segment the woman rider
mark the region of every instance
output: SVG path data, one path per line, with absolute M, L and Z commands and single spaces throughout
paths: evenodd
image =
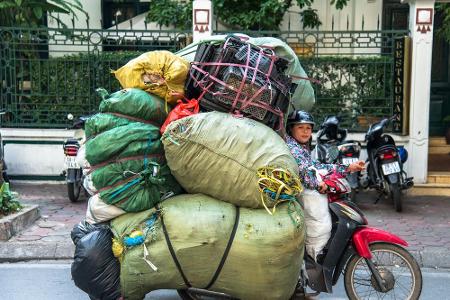
M 327 197 L 323 195 L 328 189 L 327 185 L 323 182 L 318 182 L 315 172 L 311 167 L 313 167 L 318 170 L 326 170 L 328 173 L 333 171 L 339 173 L 344 177 L 350 172 L 360 171 L 364 169 L 364 161 L 359 161 L 348 166 L 337 164 L 325 164 L 311 158 L 311 149 L 312 131 L 315 124 L 312 116 L 308 112 L 296 110 L 288 118 L 286 129 L 287 133 L 286 138 L 286 142 L 299 167 L 299 175 L 303 185 L 306 188 L 302 196 L 304 205 L 305 220 L 307 228 L 307 232 L 306 247 L 307 253 L 315 259 L 321 251 L 330 237 L 331 231 L 331 216 L 328 209 L 328 202 Z

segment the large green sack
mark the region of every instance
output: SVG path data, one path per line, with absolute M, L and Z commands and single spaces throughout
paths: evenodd
M 231 247 L 220 274 L 210 290 L 226 293 L 241 299 L 287 299 L 293 294 L 299 275 L 303 258 L 305 230 L 303 214 L 297 203 L 284 203 L 279 205 L 276 213 L 272 217 L 263 209 L 252 209 L 240 208 L 240 215 L 237 230 Z M 163 201 L 160 206 L 169 238 L 182 269 L 191 285 L 200 288 L 206 287 L 210 282 L 219 265 L 226 247 L 235 221 L 236 207 L 228 203 L 222 202 L 201 194 L 195 195 L 180 195 Z M 144 259 L 144 245 L 140 245 L 128 248 L 123 252 L 121 259 L 121 288 L 126 299 L 143 299 L 146 293 L 158 289 L 181 289 L 186 287 L 169 251 L 159 218 L 146 235 L 145 244 L 149 254 L 146 259 L 159 269 L 155 272 Z M 121 241 L 136 229 L 147 232 L 145 223 L 153 223 L 155 210 L 148 210 L 140 213 L 123 215 L 114 219 L 111 224 L 115 238 Z
M 85 134 L 86 138 L 89 138 L 103 132 L 116 127 L 127 125 L 131 123 L 136 123 L 136 121 L 133 121 L 124 117 L 121 117 L 114 115 L 106 113 L 97 113 L 88 119 L 85 124 Z
M 245 118 L 238 118 L 228 114 L 216 112 L 208 112 L 195 115 L 178 120 L 169 125 L 162 137 L 167 161 L 172 173 L 184 189 L 190 194 L 201 193 L 240 206 L 252 208 L 262 208 L 261 194 L 258 189 L 258 179 L 257 172 L 258 168 L 266 166 L 281 167 L 287 170 L 292 174 L 298 174 L 298 167 L 283 139 L 270 128 L 258 122 Z M 269 207 L 273 207 L 274 203 L 268 203 Z
M 162 153 L 161 145 L 159 139 L 160 135 L 158 127 L 148 124 L 136 122 L 111 129 L 100 134 L 90 139 L 86 143 L 86 159 L 90 164 L 92 166 L 112 159 L 155 153 Z
M 98 91 L 101 95 L 103 100 L 101 102 L 99 108 L 100 112 L 104 112 L 115 113 L 143 120 L 144 121 L 149 121 L 154 122 L 157 126 L 161 126 L 164 122 L 167 116 L 167 108 L 165 102 L 160 97 L 146 92 L 140 89 L 132 88 L 127 88 L 108 95 L 107 91 L 103 89 L 98 89 Z
M 152 163 L 165 164 L 164 154 L 158 151 L 157 153 L 153 154 L 148 154 L 144 161 L 144 156 L 140 156 L 121 159 L 119 160 L 92 170 L 88 175 L 94 186 L 98 190 L 107 186 L 113 185 L 125 179 L 143 171 L 145 168 L 146 164 Z
M 171 174 L 170 170 L 166 164 L 159 166 L 153 163 L 149 163 L 143 170 L 138 173 L 111 186 L 102 188 L 99 192 L 100 197 L 106 204 L 113 205 L 127 212 L 139 212 L 153 207 L 167 197 L 182 193 L 182 188 L 176 181 Z

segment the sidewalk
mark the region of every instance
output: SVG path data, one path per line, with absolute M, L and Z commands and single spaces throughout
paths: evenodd
M 450 197 L 437 196 L 405 196 L 404 201 L 404 211 L 397 214 L 387 200 L 383 199 L 377 204 L 373 204 L 376 194 L 367 192 L 358 195 L 358 205 L 365 213 L 371 225 L 391 232 L 400 236 L 409 243 L 408 249 L 412 252 L 422 266 L 429 267 L 450 268 Z M 66 194 L 66 186 L 62 184 L 55 185 L 17 184 L 12 183 L 12 189 L 20 194 L 20 198 L 23 203 L 39 204 L 41 212 L 41 219 L 20 234 L 15 236 L 6 242 L 0 242 L 0 262 L 42 259 L 72 259 L 74 251 L 74 247 L 70 238 L 70 233 L 74 225 L 84 218 L 87 202 L 85 196 L 81 194 L 79 202 L 71 203 Z

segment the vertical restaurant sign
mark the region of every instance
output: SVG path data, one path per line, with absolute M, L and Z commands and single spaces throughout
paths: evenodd
M 393 123 L 393 132 L 402 132 L 402 127 L 404 115 L 403 114 L 404 94 L 405 88 L 404 71 L 405 49 L 405 37 L 401 37 L 394 40 L 394 74 L 393 78 L 394 98 L 394 103 L 393 112 L 395 116 Z

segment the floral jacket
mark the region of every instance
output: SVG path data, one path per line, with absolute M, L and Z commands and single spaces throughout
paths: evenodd
M 305 188 L 309 189 L 313 189 L 317 190 L 319 186 L 319 183 L 313 171 L 308 169 L 309 167 L 313 166 L 317 169 L 325 169 L 329 171 L 333 171 L 334 170 L 344 176 L 346 176 L 349 172 L 347 166 L 342 165 L 338 164 L 325 164 L 311 158 L 311 154 L 309 149 L 304 145 L 302 145 L 296 141 L 292 136 L 286 135 L 286 143 L 297 163 L 299 168 L 299 174 L 301 181 Z

